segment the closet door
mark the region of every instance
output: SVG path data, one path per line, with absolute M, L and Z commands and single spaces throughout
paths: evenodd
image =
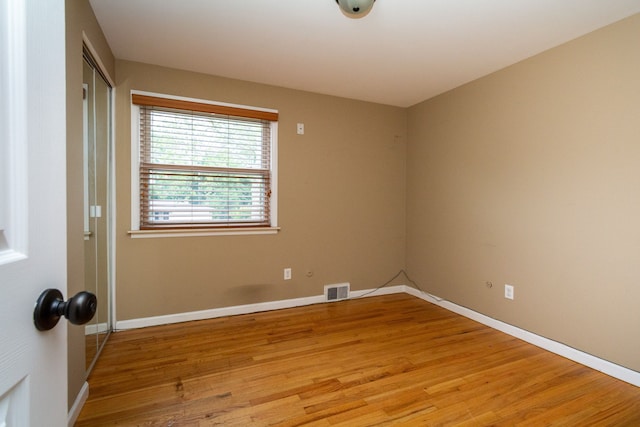
M 98 304 L 96 315 L 91 323 L 85 326 L 86 348 L 86 366 L 89 371 L 111 329 L 109 300 L 110 292 L 110 220 L 110 155 L 111 123 L 111 87 L 99 72 L 91 56 L 86 51 L 83 71 L 84 175 L 84 266 L 85 290 L 93 293 L 97 296 Z

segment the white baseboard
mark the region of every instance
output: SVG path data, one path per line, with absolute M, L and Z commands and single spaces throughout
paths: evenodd
M 316 296 L 260 303 L 189 312 L 135 319 L 117 321 L 115 327 L 116 331 L 183 322 L 197 320 L 202 320 L 234 315 L 248 314 L 287 308 L 290 308 L 326 302 L 325 295 Z M 380 295 L 406 292 L 404 284 L 398 286 L 388 287 L 376 290 L 355 291 L 351 291 L 350 298 L 358 298 L 371 295 Z
M 89 324 L 85 325 L 85 335 L 92 335 L 98 333 L 105 333 L 109 330 L 108 323 L 104 322 L 106 323 L 93 324 Z
M 377 289 L 350 292 L 350 299 L 396 293 L 407 293 L 495 329 L 586 366 L 604 373 L 610 376 L 640 387 L 640 372 L 635 371 L 583 352 L 563 344 L 519 328 L 442 299 L 409 286 L 399 285 Z M 221 317 L 242 314 L 247 314 L 308 305 L 326 302 L 324 295 L 310 297 L 244 305 L 168 315 L 120 321 L 116 322 L 115 330 L 122 330 Z
M 394 286 L 390 286 L 382 288 L 358 291 L 351 291 L 349 299 L 353 299 L 365 297 L 385 295 L 391 294 L 402 293 L 406 293 L 406 286 L 402 285 L 398 285 Z
M 512 336 L 586 366 L 604 373 L 610 376 L 640 387 L 640 372 L 635 371 L 581 351 L 561 343 L 530 332 L 479 313 L 467 308 L 422 292 L 411 287 L 406 287 L 406 292 L 417 297 L 434 304 Z
M 88 382 L 85 382 L 77 396 L 75 401 L 68 414 L 68 427 L 73 427 L 89 395 L 89 386 Z
M 315 296 L 302 298 L 260 303 L 205 310 L 136 319 L 117 321 L 115 327 L 116 331 L 183 322 L 188 321 L 208 319 L 234 315 L 247 314 L 308 305 L 324 302 L 325 300 L 324 296 Z

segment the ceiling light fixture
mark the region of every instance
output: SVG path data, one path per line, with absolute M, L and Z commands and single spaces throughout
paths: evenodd
M 336 2 L 340 7 L 344 14 L 351 18 L 360 18 L 368 14 L 374 4 L 375 0 L 336 0 Z

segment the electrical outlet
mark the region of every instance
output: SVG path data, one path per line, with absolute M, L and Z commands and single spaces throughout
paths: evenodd
M 504 295 L 506 299 L 514 300 L 514 286 L 507 284 L 505 284 L 505 293 Z
M 292 276 L 292 272 L 291 268 L 285 268 L 284 271 L 284 280 L 291 280 Z

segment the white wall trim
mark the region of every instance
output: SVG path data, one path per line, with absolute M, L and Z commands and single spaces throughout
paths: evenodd
M 410 294 L 458 314 L 515 337 L 541 348 L 586 366 L 604 373 L 610 376 L 640 387 L 640 372 L 635 371 L 613 363 L 576 349 L 561 343 L 533 333 L 479 313 L 467 308 L 419 291 L 411 287 L 406 287 L 405 291 Z
M 399 285 L 375 289 L 356 291 L 351 291 L 349 299 L 397 293 L 407 293 L 448 310 L 520 339 L 541 348 L 636 386 L 640 388 L 640 373 L 560 343 L 479 313 L 467 308 L 439 298 L 406 285 Z M 316 304 L 325 302 L 324 295 L 261 303 L 175 314 L 137 319 L 125 320 L 116 322 L 116 330 L 122 330 L 221 317 L 242 314 L 246 314 Z
M 111 88 L 116 87 L 115 82 L 111 75 L 110 75 L 101 58 L 85 31 L 83 29 L 82 33 L 82 37 L 83 43 L 86 47 L 99 69 L 106 79 Z
M 68 414 L 68 427 L 73 427 L 89 395 L 89 385 L 86 380 L 77 396 L 75 401 Z
M 85 327 L 85 335 L 90 335 L 109 332 L 108 331 L 110 330 L 109 326 L 107 322 L 102 322 L 104 323 L 92 324 L 86 324 Z
M 402 285 L 398 285 L 394 286 L 390 286 L 382 288 L 366 290 L 357 291 L 351 290 L 349 299 L 355 299 L 365 297 L 385 295 L 399 293 L 406 293 L 406 286 Z
M 209 319 L 227 316 L 256 313 L 261 312 L 309 305 L 324 302 L 324 296 L 309 297 L 269 302 L 227 307 L 221 308 L 174 314 L 135 319 L 116 321 L 115 328 L 116 331 L 183 322 L 197 320 Z
M 261 227 L 211 228 L 172 230 L 140 230 L 140 185 L 139 181 L 140 155 L 140 106 L 133 103 L 130 97 L 131 135 L 131 226 L 128 233 L 131 238 L 162 238 L 239 235 L 264 235 L 277 234 L 280 230 L 278 223 L 278 120 L 270 122 L 271 136 L 271 186 L 270 227 Z M 278 109 L 274 109 L 238 104 L 234 104 L 202 99 L 136 90 L 131 90 L 130 95 L 140 95 L 219 106 L 254 110 L 272 113 L 278 113 Z

